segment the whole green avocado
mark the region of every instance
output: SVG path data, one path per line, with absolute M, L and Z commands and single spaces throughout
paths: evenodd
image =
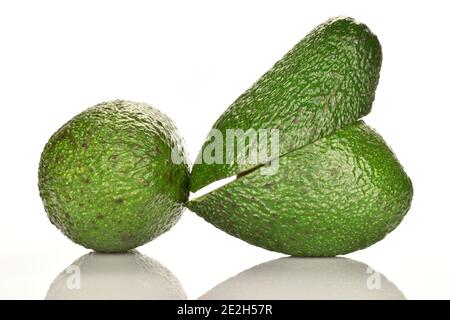
M 50 221 L 68 237 L 76 243 L 99 252 L 122 252 L 144 244 L 170 229 L 178 221 L 188 196 L 189 173 L 185 150 L 174 123 L 165 115 L 148 104 L 117 100 L 99 104 L 81 113 L 68 122 L 51 137 L 43 150 L 39 167 L 39 186 L 40 194 Z
M 399 224 L 410 207 L 413 191 L 411 182 L 393 153 L 378 134 L 361 121 L 348 125 L 327 136 L 279 158 L 279 169 L 276 175 L 264 175 L 259 168 L 240 177 L 228 184 L 205 195 L 190 201 L 188 207 L 212 224 L 230 234 L 257 246 L 295 256 L 334 256 L 365 248 L 382 239 Z
M 334 256 L 365 248 L 382 239 L 400 223 L 410 207 L 413 194 L 412 184 L 396 157 L 381 137 L 359 119 L 370 112 L 378 81 L 382 58 L 381 47 L 376 36 L 364 25 L 347 16 L 328 20 L 314 29 L 229 107 L 215 123 L 199 154 L 191 172 L 190 190 L 195 192 L 213 182 L 235 175 L 235 180 L 202 196 L 190 200 L 186 207 L 220 229 L 249 243 L 271 250 L 295 256 Z M 235 144 L 231 149 L 228 140 L 213 152 L 222 151 L 227 161 L 210 163 L 203 161 L 205 151 L 215 145 L 217 131 L 227 138 L 227 130 L 241 130 L 246 132 L 253 129 L 279 129 L 278 153 L 256 163 L 248 155 L 257 144 L 249 138 L 242 149 Z M 268 164 L 273 169 L 270 175 L 265 170 Z

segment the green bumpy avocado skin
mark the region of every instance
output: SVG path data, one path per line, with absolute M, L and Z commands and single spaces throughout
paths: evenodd
M 411 182 L 393 153 L 378 134 L 362 122 L 362 120 L 346 126 L 327 136 L 279 158 L 278 172 L 274 175 L 262 175 L 259 168 L 210 193 L 189 202 L 187 207 L 209 222 L 226 232 L 250 243 L 267 249 L 295 256 L 334 256 L 365 248 L 382 239 L 399 224 L 410 207 L 413 191 Z
M 378 82 L 382 59 L 381 46 L 376 36 L 369 30 L 367 26 L 348 17 L 339 17 L 328 20 L 314 29 L 232 104 L 213 125 L 213 129 L 218 129 L 225 137 L 227 129 L 278 129 L 280 134 L 280 155 L 290 152 L 333 132 L 343 126 L 354 122 L 370 112 Z M 213 138 L 209 136 L 202 148 L 192 169 L 190 184 L 190 190 L 194 192 L 215 181 L 238 174 L 255 167 L 255 163 L 235 161 L 240 156 L 236 149 L 223 147 L 223 159 L 234 159 L 225 163 L 205 163 L 203 155 L 206 146 L 212 142 Z M 248 143 L 241 153 L 247 153 L 250 147 Z
M 144 244 L 170 229 L 178 220 L 188 198 L 189 172 L 183 143 L 173 122 L 165 115 L 147 104 L 118 100 L 99 104 L 81 113 L 68 122 L 51 137 L 43 151 L 39 167 L 39 186 L 40 194 L 50 221 L 68 237 L 76 243 L 99 252 L 123 252 Z M 178 162 L 172 161 L 172 150 L 174 157 Z

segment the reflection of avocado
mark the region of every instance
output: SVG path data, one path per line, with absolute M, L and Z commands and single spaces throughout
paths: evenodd
M 379 135 L 360 121 L 340 129 L 333 134 L 279 158 L 279 171 L 274 175 L 264 175 L 257 169 L 210 193 L 189 202 L 188 207 L 219 228 L 250 243 L 267 249 L 298 256 L 332 256 L 346 253 L 367 247 L 380 240 L 398 225 L 409 208 L 412 197 L 412 185 L 398 161 Z
M 369 113 L 374 97 L 382 61 L 381 47 L 376 36 L 363 24 L 357 22 L 351 18 L 343 17 L 331 19 L 316 28 L 294 47 L 250 88 L 237 99 L 222 115 L 213 126 L 225 136 L 227 129 L 239 129 L 245 131 L 252 129 L 278 129 L 280 134 L 280 155 L 299 148 L 324 136 L 345 125 L 355 121 Z M 210 142 L 212 138 L 205 142 L 197 159 L 204 162 L 193 165 L 190 190 L 194 192 L 215 181 L 238 174 L 253 167 L 254 163 L 242 161 L 235 161 L 225 164 L 205 163 L 202 155 Z M 223 144 L 223 158 L 240 159 L 248 150 L 249 144 L 242 151 L 228 148 Z
M 209 222 L 226 232 L 250 243 L 271 250 L 297 256 L 333 256 L 365 248 L 382 239 L 398 225 L 410 207 L 413 192 L 411 182 L 392 152 L 379 135 L 359 120 L 370 111 L 381 67 L 381 48 L 376 36 L 365 26 L 349 18 L 334 18 L 315 29 L 301 41 L 229 107 L 213 126 L 213 133 L 219 131 L 225 137 L 228 130 L 279 129 L 279 153 L 256 164 L 253 157 L 247 158 L 255 146 L 255 140 L 247 139 L 242 150 L 228 140 L 223 145 L 224 162 L 211 164 L 203 162 L 204 151 L 216 142 L 208 139 L 203 146 L 191 173 L 190 188 L 192 192 L 223 178 L 237 176 L 235 181 L 187 203 L 188 207 Z M 267 164 L 275 164 L 271 175 L 266 175 Z M 259 142 L 258 150 L 264 148 L 264 140 Z
M 166 231 L 179 219 L 182 209 L 182 205 L 188 198 L 188 168 L 182 142 L 172 121 L 162 113 L 146 104 L 123 101 L 112 101 L 95 106 L 81 113 L 68 122 L 51 137 L 42 154 L 39 169 L 39 189 L 50 221 L 74 242 L 97 251 L 108 252 L 126 251 L 146 243 Z M 174 155 L 179 164 L 172 161 Z
M 221 283 L 199 298 L 203 300 L 244 300 L 248 299 L 261 300 L 283 299 L 290 300 L 378 300 L 404 300 L 405 296 L 395 285 L 384 276 L 363 263 L 346 258 L 305 258 L 285 257 L 260 264 L 237 275 Z
M 162 299 L 187 299 L 186 294 L 182 286 L 173 274 L 158 262 L 135 251 L 121 254 L 108 254 L 92 252 L 81 257 L 74 262 L 59 275 L 52 283 L 47 293 L 46 300 L 66 300 L 129 299 L 157 300 Z

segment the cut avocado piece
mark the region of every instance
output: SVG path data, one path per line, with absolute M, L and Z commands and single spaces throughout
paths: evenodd
M 189 209 L 222 230 L 249 243 L 271 250 L 295 256 L 334 256 L 365 248 L 382 239 L 399 224 L 410 207 L 413 191 L 411 182 L 393 153 L 377 133 L 361 120 L 344 127 L 331 134 L 279 158 L 279 167 L 276 175 L 264 175 L 260 173 L 261 168 L 251 171 L 228 184 L 196 199 L 191 200 L 187 205 Z
M 129 250 L 150 241 L 169 229 L 179 218 L 188 196 L 189 172 L 183 143 L 173 122 L 165 115 L 148 104 L 117 100 L 99 104 L 77 115 L 56 132 L 49 140 L 42 153 L 39 168 L 39 186 L 40 194 L 50 221 L 68 237 L 76 243 L 101 252 L 117 252 Z
M 378 81 L 382 58 L 381 47 L 376 36 L 369 30 L 367 26 L 347 17 L 340 17 L 331 19 L 320 25 L 312 31 L 294 47 L 226 110 L 213 126 L 225 136 L 227 129 L 239 129 L 245 131 L 252 129 L 279 129 L 279 156 L 288 153 L 331 133 L 336 130 L 359 119 L 370 112 Z M 238 174 L 264 162 L 245 161 L 242 155 L 247 153 L 250 146 L 249 142 L 241 151 L 223 146 L 223 163 L 205 163 L 203 155 L 205 150 L 214 138 L 210 135 L 202 147 L 192 170 L 190 184 L 190 191 L 194 192 L 215 181 Z

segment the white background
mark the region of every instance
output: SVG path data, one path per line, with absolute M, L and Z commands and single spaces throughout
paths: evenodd
M 367 24 L 378 36 L 383 48 L 384 59 L 375 102 L 371 114 L 364 119 L 381 134 L 393 149 L 413 181 L 415 192 L 412 208 L 400 226 L 384 240 L 365 250 L 347 256 L 365 263 L 388 277 L 409 298 L 450 298 L 450 266 L 449 157 L 448 144 L 450 113 L 449 97 L 450 43 L 449 1 L 159 1 L 44 1 L 0 0 L 0 298 L 20 298 L 43 299 L 54 278 L 77 258 L 88 251 L 65 238 L 47 219 L 37 190 L 37 171 L 40 154 L 49 136 L 74 115 L 99 102 L 118 98 L 148 102 L 170 116 L 178 126 L 193 160 L 213 122 L 234 100 L 315 26 L 333 16 L 348 15 Z M 248 268 L 282 255 L 251 246 L 216 229 L 188 210 L 172 230 L 138 250 L 142 253 L 159 261 L 180 280 L 189 298 L 194 299 L 228 278 Z

